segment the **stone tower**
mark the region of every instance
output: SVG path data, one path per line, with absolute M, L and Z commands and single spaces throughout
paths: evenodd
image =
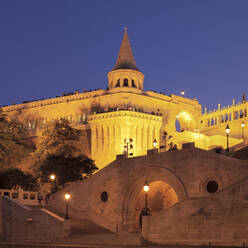
M 120 92 L 128 91 L 128 92 L 132 91 L 136 92 L 139 91 L 143 91 L 143 85 L 144 75 L 137 69 L 136 64 L 128 37 L 127 32 L 127 28 L 124 29 L 124 34 L 121 45 L 120 49 L 115 66 L 114 66 L 113 70 L 108 73 L 109 90 L 114 91 L 122 91 Z

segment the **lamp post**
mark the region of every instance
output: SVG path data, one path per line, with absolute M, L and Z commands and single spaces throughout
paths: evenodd
M 66 208 L 65 219 L 69 219 L 68 209 L 68 205 L 70 198 L 71 197 L 69 193 L 66 193 L 64 196 L 66 203 Z
M 54 193 L 54 184 L 55 176 L 56 175 L 52 174 L 51 173 L 50 178 L 52 186 L 51 193 Z
M 185 92 L 182 88 L 181 93 L 182 98 L 185 94 Z
M 244 139 L 244 131 L 245 123 L 243 121 L 241 125 L 242 129 L 242 139 Z
M 153 144 L 154 149 L 156 149 L 158 144 L 156 140 L 157 139 L 154 139 Z
M 145 215 L 148 215 L 147 201 L 147 197 L 149 189 L 149 184 L 147 180 L 146 180 L 143 188 L 145 193 Z
M 225 129 L 225 130 L 227 137 L 227 146 L 226 151 L 229 152 L 229 139 L 228 141 L 229 138 L 230 128 L 228 124 L 227 125 Z

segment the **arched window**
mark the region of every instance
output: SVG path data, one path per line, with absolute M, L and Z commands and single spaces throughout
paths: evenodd
M 235 120 L 239 118 L 239 114 L 238 111 L 235 111 L 234 114 L 234 118 Z
M 225 122 L 227 122 L 229 118 L 228 114 L 225 114 Z
M 118 79 L 116 84 L 115 87 L 120 87 L 120 79 Z
M 211 121 L 211 126 L 215 125 L 214 124 L 214 118 L 212 118 Z
M 217 125 L 217 117 L 215 117 L 215 125 Z
M 229 121 L 233 120 L 232 119 L 232 114 L 230 112 L 229 117 Z
M 135 84 L 135 82 L 132 78 L 132 87 L 133 87 L 137 88 Z
M 221 123 L 225 122 L 224 121 L 224 118 L 222 114 L 221 116 Z
M 126 77 L 123 82 L 123 85 L 124 87 L 128 87 L 128 79 Z
M 208 118 L 208 120 L 207 123 L 208 121 L 208 126 L 210 126 L 210 120 Z
M 240 113 L 240 118 L 243 118 L 244 114 L 243 116 L 243 110 L 241 110 Z

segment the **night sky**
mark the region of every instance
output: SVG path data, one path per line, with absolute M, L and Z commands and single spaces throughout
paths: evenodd
M 187 0 L 135 0 L 69 0 L 65 1 L 61 0 L 0 0 L 0 105 L 7 105 L 24 101 L 54 97 L 77 90 L 101 88 L 106 90 L 107 84 L 107 73 L 114 67 L 119 50 L 125 25 L 128 29 L 128 34 L 138 69 L 145 75 L 144 84 L 144 90 L 150 90 L 161 91 L 167 94 L 180 94 L 181 89 L 185 89 L 186 97 L 197 98 L 201 105 L 210 109 L 217 108 L 218 103 L 225 105 L 232 104 L 232 98 L 240 102 L 243 91 L 248 95 L 248 0 L 240 0 L 197 0 L 193 1 Z

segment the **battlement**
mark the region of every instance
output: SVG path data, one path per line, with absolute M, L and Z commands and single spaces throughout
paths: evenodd
M 247 116 L 248 102 L 239 102 L 235 104 L 235 102 L 233 99 L 233 105 L 223 106 L 222 109 L 219 103 L 218 108 L 211 111 L 211 110 L 207 112 L 207 110 L 205 107 L 205 111 L 202 115 L 200 119 L 201 123 L 201 127 L 207 128 L 210 127 L 215 127 L 223 123 L 227 122 L 231 122 L 235 121 L 240 120 L 242 119 L 243 121 L 247 119 Z

